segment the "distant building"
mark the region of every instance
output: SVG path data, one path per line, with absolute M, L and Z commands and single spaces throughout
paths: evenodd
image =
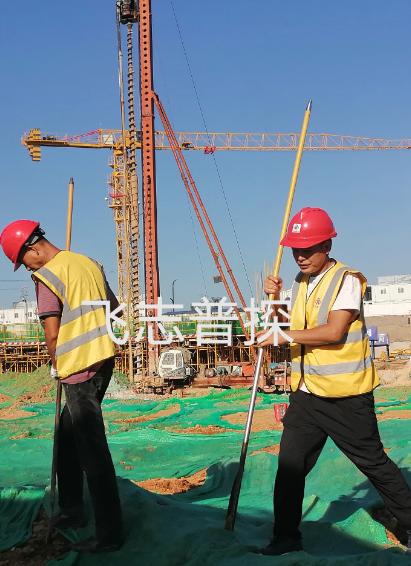
M 0 309 L 0 324 L 24 324 L 39 321 L 36 301 L 18 301 L 20 302 L 13 303 L 13 307 L 8 309 Z
M 391 276 L 377 277 L 377 284 L 368 286 L 364 298 L 364 313 L 366 317 L 377 316 L 397 315 L 400 316 L 411 315 L 411 275 L 395 275 Z M 291 293 L 291 289 L 281 291 L 281 300 L 289 300 Z
M 377 277 L 377 284 L 367 287 L 366 293 L 364 299 L 364 313 L 366 317 L 375 316 L 398 315 L 411 315 L 411 275 L 395 275 L 391 276 Z

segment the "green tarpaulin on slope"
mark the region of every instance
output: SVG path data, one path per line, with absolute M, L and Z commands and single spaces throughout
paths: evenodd
M 380 500 L 374 488 L 329 440 L 326 445 L 316 467 L 307 479 L 302 528 L 306 552 L 275 558 L 261 556 L 253 553 L 255 547 L 267 544 L 273 530 L 272 492 L 278 457 L 264 452 L 249 456 L 244 477 L 235 532 L 224 531 L 225 513 L 241 447 L 242 433 L 225 431 L 211 436 L 176 433 L 172 429 L 184 429 L 197 425 L 217 425 L 230 429 L 241 429 L 244 425 L 231 425 L 220 417 L 247 409 L 250 392 L 246 391 L 225 391 L 197 398 L 163 400 L 145 403 L 132 401 L 108 401 L 104 403 L 104 415 L 124 509 L 127 540 L 121 552 L 95 556 L 81 556 L 71 553 L 50 565 L 71 566 L 74 562 L 80 566 L 152 564 L 159 566 L 196 565 L 213 566 L 268 564 L 312 566 L 401 565 L 409 562 L 400 549 L 383 547 L 388 544 L 384 528 L 370 518 L 370 509 Z M 0 422 L 0 483 L 3 487 L 0 499 L 0 543 L 3 549 L 22 543 L 30 536 L 31 524 L 38 510 L 50 473 L 54 405 L 50 403 L 28 407 L 28 411 L 38 412 L 37 416 Z M 388 420 L 380 423 L 381 436 L 392 457 L 400 466 L 411 484 L 411 422 L 406 420 Z M 205 485 L 186 493 L 166 496 L 150 493 L 131 482 L 154 478 L 187 476 L 206 468 L 208 473 Z M 264 431 L 251 435 L 249 453 L 280 442 L 281 431 Z M 177 405 L 179 411 L 169 416 L 138 423 L 113 423 L 114 420 L 147 415 Z M 284 398 L 259 395 L 257 410 L 271 408 Z M 92 520 L 86 529 L 64 533 L 72 540 L 84 538 L 93 532 Z M 27 438 L 12 439 L 20 430 Z

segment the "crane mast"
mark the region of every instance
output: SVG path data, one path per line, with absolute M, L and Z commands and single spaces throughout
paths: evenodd
M 146 305 L 156 304 L 160 295 L 158 256 L 157 211 L 156 186 L 154 110 L 153 87 L 152 29 L 151 20 L 151 0 L 139 0 L 139 19 L 140 95 L 141 129 L 141 166 L 144 219 L 145 274 Z M 148 369 L 149 375 L 156 373 L 159 354 L 159 345 L 148 344 Z M 154 337 L 158 341 L 158 330 L 156 324 L 153 329 Z M 154 310 L 147 312 L 148 316 L 157 316 Z

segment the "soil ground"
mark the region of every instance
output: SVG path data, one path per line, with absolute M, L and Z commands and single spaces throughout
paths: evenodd
M 148 422 L 156 419 L 166 417 L 172 414 L 178 413 L 180 410 L 180 404 L 175 404 L 177 405 L 173 405 L 167 409 L 159 411 L 153 414 L 145 416 L 133 417 L 128 418 L 124 419 L 118 419 L 111 421 L 114 423 L 128 423 L 126 424 L 135 423 Z
M 163 495 L 170 494 L 183 493 L 200 486 L 204 484 L 208 470 L 205 469 L 189 477 L 171 478 L 159 478 L 138 482 L 132 482 L 149 491 Z
M 252 425 L 251 429 L 251 433 L 269 430 L 282 430 L 283 426 L 281 422 L 280 423 L 276 422 L 274 414 L 274 408 L 257 410 L 254 413 Z M 231 424 L 244 424 L 247 419 L 247 412 L 240 412 L 222 416 L 221 418 Z
M 52 559 L 67 552 L 70 543 L 55 531 L 52 544 L 47 547 L 45 540 L 48 518 L 42 510 L 33 525 L 33 535 L 31 539 L 19 547 L 0 553 L 0 566 L 42 566 Z M 135 483 L 146 490 L 161 494 L 172 494 L 183 493 L 202 485 L 206 478 L 206 469 L 191 476 L 176 478 L 155 478 Z M 30 408 L 31 404 L 53 401 L 52 390 L 53 385 L 47 384 L 36 388 L 35 392 L 26 392 L 16 399 L 6 408 L 0 409 L 0 419 L 12 419 L 30 416 L 30 412 L 24 411 L 24 407 Z M 376 392 L 376 402 L 387 402 L 394 398 L 406 401 L 411 397 L 411 385 L 407 368 L 400 380 L 378 388 Z M 398 526 L 395 520 L 384 507 L 376 507 L 372 512 L 373 519 L 381 523 L 386 529 L 388 539 L 393 544 L 404 543 L 404 533 Z M 255 410 L 251 432 L 282 430 L 283 425 L 275 420 L 273 408 Z M 160 418 L 167 420 L 167 417 L 180 412 L 180 405 L 176 398 L 176 403 L 168 408 L 149 415 L 119 419 L 113 422 L 126 423 L 135 423 L 151 421 Z M 227 432 L 244 432 L 239 430 L 212 425 L 206 426 L 196 425 L 185 429 L 167 429 L 178 434 L 201 434 L 206 435 L 223 434 Z M 379 421 L 390 419 L 411 419 L 411 408 L 397 409 L 393 407 L 376 416 Z M 221 416 L 222 422 L 232 424 L 246 424 L 247 411 L 240 412 Z M 279 443 L 250 453 L 250 456 L 263 452 L 279 455 Z M 197 391 L 184 390 L 184 397 L 203 395 L 208 393 L 208 389 Z M 10 402 L 11 396 L 0 393 L 0 403 Z M 25 433 L 12 438 L 25 438 Z M 145 400 L 140 394 L 138 404 Z M 388 446 L 385 451 L 390 451 Z M 226 405 L 232 407 L 231 403 Z
M 275 444 L 277 445 L 268 446 L 260 450 L 252 452 L 250 455 L 251 456 L 264 452 L 269 453 L 274 455 L 278 455 L 279 453 L 280 448 L 280 444 Z
M 209 435 L 222 434 L 226 432 L 237 432 L 241 433 L 244 431 L 234 429 L 230 429 L 213 425 L 209 425 L 205 427 L 200 425 L 195 425 L 195 426 L 182 429 L 170 429 L 171 432 L 181 434 L 196 434 Z
M 0 553 L 0 566 L 44 566 L 51 560 L 68 552 L 70 543 L 61 534 L 54 530 L 51 544 L 47 545 L 45 542 L 48 524 L 48 518 L 44 510 L 43 508 L 33 523 L 32 528 L 33 533 L 31 539 L 22 545 Z

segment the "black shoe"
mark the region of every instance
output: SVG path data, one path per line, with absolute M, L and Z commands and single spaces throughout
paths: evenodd
M 407 544 L 407 548 L 405 552 L 406 555 L 411 555 L 411 530 L 407 530 L 408 539 Z
M 87 520 L 84 515 L 66 515 L 61 513 L 56 516 L 52 518 L 52 524 L 54 528 L 61 529 L 66 529 L 71 528 L 76 529 L 85 527 L 87 524 Z
M 121 540 L 107 542 L 103 541 L 99 541 L 93 536 L 89 537 L 89 538 L 79 542 L 71 544 L 69 548 L 76 552 L 88 554 L 91 553 L 114 552 L 119 550 L 123 546 L 123 541 Z
M 267 547 L 259 549 L 257 553 L 264 555 L 269 555 L 274 556 L 286 554 L 293 552 L 303 551 L 302 541 L 301 538 L 296 538 L 285 536 L 278 536 L 271 539 L 269 544 Z

